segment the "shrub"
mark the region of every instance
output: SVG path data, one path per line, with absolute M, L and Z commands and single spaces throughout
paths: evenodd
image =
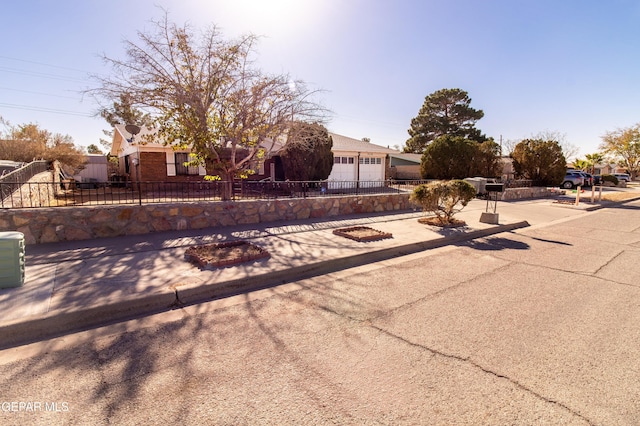
M 619 182 L 616 176 L 608 174 L 604 174 L 606 175 L 602 175 L 601 179 L 603 183 L 609 181 L 607 182 L 611 182 L 614 186 L 617 186 Z
M 421 177 L 428 179 L 461 179 L 476 174 L 472 172 L 475 157 L 478 150 L 478 143 L 461 137 L 457 137 L 449 135 L 445 135 L 437 138 L 424 151 L 421 162 Z
M 463 209 L 476 194 L 474 186 L 467 182 L 462 180 L 453 180 L 449 181 L 436 181 L 416 187 L 410 197 L 410 200 L 419 204 L 422 206 L 423 211 L 435 214 L 442 224 L 448 224 L 452 223 L 453 215 Z M 462 206 L 457 208 L 458 204 Z
M 557 141 L 538 139 L 525 139 L 516 145 L 511 155 L 513 159 L 513 165 L 516 177 L 533 180 L 544 186 L 557 186 L 562 182 L 566 172 L 566 161 L 560 145 Z
M 333 141 L 327 130 L 323 125 L 316 123 L 295 123 L 292 127 L 288 135 L 286 144 L 280 154 L 284 169 L 285 178 L 291 181 L 317 181 L 327 179 L 331 172 L 334 160 L 334 156 L 332 151 Z

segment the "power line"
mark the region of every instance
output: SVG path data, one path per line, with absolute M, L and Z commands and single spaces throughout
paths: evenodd
M 73 68 L 40 62 L 28 60 L 16 58 L 0 55 L 0 58 L 5 59 L 22 62 L 45 66 L 55 68 L 74 71 L 85 73 L 89 73 L 89 71 Z
M 60 98 L 71 99 L 77 100 L 79 98 L 68 96 L 51 94 L 40 92 L 31 91 L 18 89 L 4 87 L 0 87 L 0 90 L 4 90 L 17 92 L 33 94 L 47 96 Z
M 47 78 L 64 81 L 75 82 L 88 82 L 91 80 L 58 75 L 38 72 L 24 70 L 20 69 L 5 67 L 0 67 L 0 71 L 23 75 L 27 75 L 31 76 Z
M 23 105 L 0 103 L 0 107 L 33 111 L 52 113 L 66 115 L 78 116 L 90 118 L 94 116 L 93 115 L 85 113 L 74 111 L 62 110 L 50 108 L 38 107 Z

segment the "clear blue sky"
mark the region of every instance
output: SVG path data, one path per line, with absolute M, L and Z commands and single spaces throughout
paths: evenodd
M 443 88 L 460 88 L 469 92 L 473 107 L 484 110 L 485 116 L 476 126 L 497 140 L 518 140 L 546 130 L 566 135 L 566 141 L 578 147 L 582 155 L 596 151 L 603 133 L 640 122 L 640 2 L 635 0 L 580 1 L 564 0 L 121 0 L 100 1 L 74 0 L 46 1 L 22 0 L 5 2 L 2 7 L 0 63 L 0 116 L 14 124 L 34 122 L 51 132 L 71 135 L 78 145 L 97 144 L 107 123 L 93 116 L 98 107 L 91 98 L 83 98 L 80 91 L 93 85 L 87 74 L 110 72 L 98 57 L 101 52 L 111 57 L 124 58 L 122 39 L 136 40 L 136 33 L 162 14 L 155 4 L 169 9 L 170 19 L 180 24 L 187 21 L 199 29 L 215 22 L 229 38 L 247 32 L 264 36 L 258 47 L 258 62 L 266 72 L 288 73 L 326 91 L 320 100 L 334 113 L 328 130 L 355 138 L 369 137 L 373 143 L 391 147 L 405 143 L 409 125 L 428 94 Z

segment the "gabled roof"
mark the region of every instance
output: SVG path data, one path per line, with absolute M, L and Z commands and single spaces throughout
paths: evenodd
M 140 132 L 135 136 L 136 140 L 139 137 L 143 137 L 147 135 L 152 135 L 156 133 L 155 129 L 150 129 L 145 126 L 140 126 Z M 117 131 L 126 139 L 131 138 L 132 135 L 125 129 L 126 125 L 122 124 L 119 124 L 115 126 L 116 131 Z
M 135 136 L 133 144 L 135 145 L 138 142 L 144 141 L 139 149 L 144 150 L 144 146 L 163 147 L 165 146 L 156 134 L 156 130 L 141 126 L 140 132 Z M 125 129 L 125 125 L 119 124 L 114 127 L 114 134 L 112 143 L 111 154 L 116 156 L 124 144 L 128 142 L 132 135 Z M 274 143 L 270 138 L 261 142 L 260 146 L 273 153 L 277 153 L 285 145 L 277 139 Z
M 407 153 L 397 152 L 396 150 L 396 153 L 390 154 L 390 157 L 396 158 L 402 160 L 415 163 L 420 164 L 422 159 L 422 154 L 411 153 Z
M 329 132 L 333 142 L 333 151 L 343 151 L 382 154 L 390 154 L 401 155 L 399 151 L 387 148 L 360 140 Z M 111 151 L 111 155 L 116 155 L 132 136 L 125 128 L 125 125 L 119 124 L 114 127 L 114 133 Z M 146 142 L 150 139 L 145 137 L 156 133 L 155 129 L 150 129 L 144 126 L 141 126 L 140 134 L 135 135 L 134 143 L 144 140 L 146 141 L 140 148 L 141 150 L 145 146 L 164 146 L 161 141 L 156 141 L 157 137 L 152 138 L 154 142 Z M 285 144 L 278 140 L 272 145 L 271 139 L 261 142 L 261 146 L 267 149 L 272 148 L 270 152 L 274 154 L 281 150 Z
M 125 124 L 119 124 L 114 126 L 114 133 L 112 142 L 111 153 L 113 155 L 117 155 L 122 148 L 132 136 L 125 128 Z M 145 126 L 141 126 L 140 131 L 136 136 L 135 134 L 134 143 L 142 141 L 144 136 L 155 134 L 155 129 L 149 129 Z M 152 145 L 162 146 L 162 142 L 153 142 Z
M 384 154 L 397 154 L 399 151 L 394 150 L 360 140 L 329 132 L 329 135 L 332 137 L 333 145 L 332 151 L 343 151 L 362 152 Z

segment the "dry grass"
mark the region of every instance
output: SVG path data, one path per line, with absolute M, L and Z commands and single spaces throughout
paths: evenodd
M 602 192 L 602 201 L 607 201 L 618 202 L 625 201 L 631 199 L 640 197 L 640 192 L 627 192 L 618 191 L 614 192 Z M 586 190 L 580 194 L 580 201 L 585 202 L 589 202 L 591 199 L 591 190 Z M 567 196 L 575 199 L 576 195 L 575 192 L 567 192 Z M 596 189 L 594 199 L 597 203 L 599 193 Z
M 611 192 L 609 193 L 603 193 L 602 199 L 608 201 L 623 201 L 628 200 L 634 198 L 640 197 L 640 192 Z M 590 193 L 589 196 L 590 198 Z

